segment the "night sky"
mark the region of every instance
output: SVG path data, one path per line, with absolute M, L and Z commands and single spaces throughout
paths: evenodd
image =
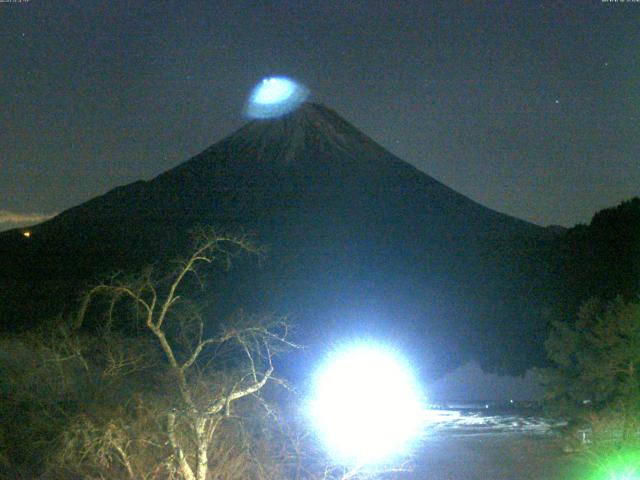
M 38 215 L 59 212 L 123 184 L 152 177 L 184 161 L 243 125 L 242 109 L 250 89 L 265 75 L 288 75 L 309 87 L 313 99 L 333 108 L 388 149 L 454 189 L 491 208 L 543 225 L 588 222 L 595 211 L 640 194 L 640 2 L 552 1 L 316 1 L 247 2 L 237 1 L 83 1 L 0 0 L 0 230 L 36 220 Z

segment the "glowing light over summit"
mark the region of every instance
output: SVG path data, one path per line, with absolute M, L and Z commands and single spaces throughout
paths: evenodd
M 254 95 L 253 100 L 255 103 L 266 104 L 280 103 L 289 99 L 295 91 L 296 87 L 295 83 L 287 79 L 279 78 L 269 78 L 262 81 Z
M 291 112 L 300 106 L 307 98 L 309 93 L 307 88 L 291 79 L 284 77 L 270 77 L 262 80 L 253 90 L 250 96 L 246 109 L 246 114 L 251 118 L 261 119 L 278 117 Z

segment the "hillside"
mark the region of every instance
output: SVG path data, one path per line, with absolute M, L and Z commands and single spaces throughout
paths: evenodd
M 281 119 L 253 121 L 191 159 L 153 179 L 120 187 L 71 209 L 32 229 L 32 237 L 24 238 L 19 230 L 0 234 L 2 317 L 5 329 L 18 329 L 63 309 L 71 310 L 80 288 L 115 269 L 132 269 L 178 255 L 187 246 L 188 230 L 199 223 L 248 232 L 269 251 L 263 262 L 241 261 L 228 273 L 216 278 L 211 295 L 211 323 L 237 308 L 285 314 L 298 325 L 301 338 L 313 345 L 353 335 L 387 335 L 422 358 L 425 370 L 445 370 L 473 357 L 486 367 L 518 373 L 543 359 L 542 341 L 546 333 L 546 314 L 552 301 L 556 271 L 552 265 L 551 244 L 562 233 L 516 219 L 479 205 L 391 154 L 327 107 L 310 103 Z

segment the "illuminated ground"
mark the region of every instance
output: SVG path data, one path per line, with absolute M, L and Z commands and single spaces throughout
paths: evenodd
M 484 415 L 480 412 L 449 411 L 443 413 L 441 420 L 423 442 L 415 460 L 415 470 L 406 478 L 425 480 L 568 480 L 572 477 L 567 472 L 575 461 L 575 457 L 563 453 L 555 426 L 541 418 L 521 416 L 513 413 Z
M 569 468 L 574 457 L 562 453 L 555 439 L 528 434 L 501 434 L 472 436 L 440 437 L 426 441 L 416 462 L 416 469 L 407 478 L 425 480 L 563 480 L 568 478 L 565 473 Z

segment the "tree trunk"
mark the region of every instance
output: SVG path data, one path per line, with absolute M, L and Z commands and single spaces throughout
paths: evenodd
M 196 476 L 198 480 L 206 480 L 208 469 L 208 446 L 207 423 L 208 423 L 207 419 L 203 417 L 199 417 L 196 421 L 197 458 Z
M 168 415 L 168 433 L 169 439 L 177 460 L 180 473 L 184 480 L 196 480 L 193 471 L 189 465 L 179 444 L 175 432 L 175 424 L 176 416 L 173 412 Z
M 631 440 L 635 433 L 633 430 L 633 426 L 635 422 L 633 417 L 634 407 L 634 400 L 636 391 L 635 378 L 635 366 L 633 361 L 630 361 L 627 367 L 627 371 L 629 380 L 628 394 L 632 400 L 624 401 L 623 432 L 623 442 L 625 443 Z
M 625 444 L 631 439 L 632 435 L 632 427 L 631 429 L 632 419 L 628 407 L 629 406 L 625 406 L 623 421 L 623 437 L 622 439 Z

